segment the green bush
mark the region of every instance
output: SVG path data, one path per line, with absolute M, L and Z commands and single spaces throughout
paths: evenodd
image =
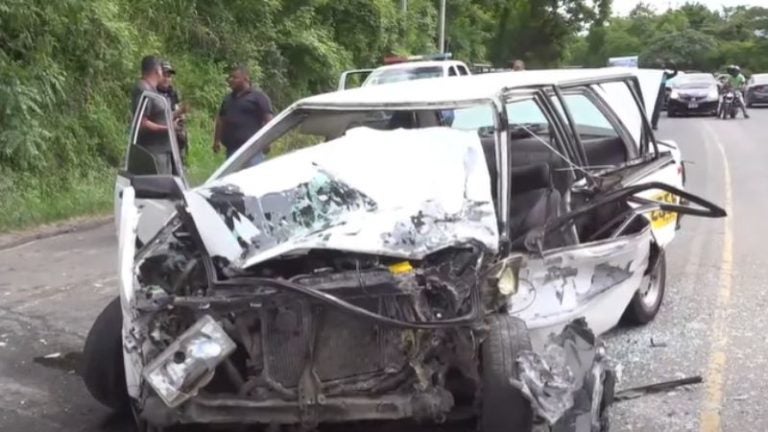
M 189 175 L 193 183 L 202 182 L 224 158 L 211 152 L 212 119 L 226 91 L 225 72 L 228 65 L 241 62 L 249 65 L 255 82 L 269 94 L 277 110 L 306 95 L 335 89 L 340 73 L 347 68 L 375 66 L 387 54 L 419 54 L 436 52 L 437 2 L 432 0 L 409 0 L 405 14 L 397 0 L 1 0 L 0 9 L 0 231 L 87 213 L 108 211 L 111 206 L 114 175 L 124 156 L 130 119 L 129 91 L 133 82 L 139 78 L 138 64 L 143 55 L 158 54 L 171 60 L 177 71 L 177 87 L 192 110 L 189 121 L 190 146 Z M 563 42 L 569 34 L 580 29 L 576 22 L 584 15 L 587 0 L 552 0 L 547 7 L 530 2 L 452 0 L 448 5 L 447 45 L 457 58 L 482 62 L 488 52 L 506 63 L 505 55 L 526 56 L 542 61 L 563 56 Z M 307 143 L 286 141 L 284 148 L 294 148 Z M 548 7 L 559 12 L 552 17 Z

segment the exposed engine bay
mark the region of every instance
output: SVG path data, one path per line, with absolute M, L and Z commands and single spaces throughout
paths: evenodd
M 202 316 L 215 317 L 237 348 L 223 361 L 209 383 L 200 390 L 198 381 L 185 382 L 165 404 L 176 407 L 199 390 L 201 397 L 244 399 L 254 404 L 278 401 L 271 414 L 276 416 L 281 402 L 298 404 L 297 418 L 283 414 L 288 422 L 310 422 L 376 417 L 391 418 L 413 417 L 441 422 L 458 402 L 471 409 L 480 384 L 476 355 L 482 314 L 493 304 L 480 304 L 481 290 L 499 291 L 481 281 L 493 283 L 491 259 L 482 245 L 468 243 L 436 252 L 418 261 L 332 251 L 314 251 L 298 257 L 272 259 L 231 278 L 224 275 L 225 270 L 199 251 L 196 236 L 178 223 L 145 249 L 137 261 L 138 279 L 141 289 L 136 309 L 150 315 L 144 354 L 146 364 L 154 360 Z M 370 399 L 370 407 L 360 402 L 354 410 L 318 411 L 315 407 L 331 404 L 346 406 L 359 398 Z M 386 395 L 392 396 L 388 406 L 375 400 Z

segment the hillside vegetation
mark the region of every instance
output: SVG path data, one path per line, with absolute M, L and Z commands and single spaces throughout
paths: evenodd
M 140 57 L 155 53 L 169 59 L 177 70 L 176 85 L 192 109 L 189 122 L 191 177 L 194 183 L 202 181 L 223 160 L 210 152 L 212 117 L 226 89 L 225 66 L 235 63 L 249 64 L 256 83 L 268 93 L 279 110 L 301 96 L 333 90 L 343 69 L 376 65 L 388 54 L 416 54 L 436 52 L 438 0 L 408 0 L 406 12 L 399 0 L 5 0 L 0 3 L 0 232 L 82 214 L 110 211 L 115 170 L 122 160 L 130 116 L 129 89 L 137 78 Z M 565 62 L 601 66 L 609 54 L 635 54 L 646 47 L 646 37 L 669 37 L 671 32 L 684 31 L 700 44 L 707 66 L 727 61 L 752 61 L 766 45 L 749 30 L 758 24 L 744 12 L 736 22 L 723 14 L 670 16 L 643 11 L 623 20 L 610 20 L 610 0 L 448 0 L 448 49 L 462 60 L 505 65 L 511 58 L 524 58 L 531 67 L 557 66 Z M 659 41 L 654 46 L 680 48 L 676 55 L 689 56 L 689 45 Z

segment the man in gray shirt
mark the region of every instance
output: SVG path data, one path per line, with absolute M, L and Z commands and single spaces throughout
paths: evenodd
M 159 174 L 173 174 L 173 169 L 169 130 L 174 126 L 169 125 L 165 113 L 165 105 L 149 98 L 142 117 L 138 123 L 138 132 L 136 144 L 147 151 L 154 157 Z M 157 87 L 162 78 L 162 69 L 161 60 L 154 56 L 147 56 L 142 59 L 141 65 L 142 71 L 142 78 L 134 86 L 132 90 L 132 113 L 136 113 L 142 92 L 148 92 L 158 94 Z

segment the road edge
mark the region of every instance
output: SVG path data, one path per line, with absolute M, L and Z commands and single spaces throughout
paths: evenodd
M 114 219 L 114 215 L 98 215 L 100 216 L 81 217 L 50 224 L 40 226 L 26 230 L 0 233 L 0 251 L 6 250 L 39 240 L 53 237 L 65 234 L 86 231 L 100 227 L 109 223 Z

